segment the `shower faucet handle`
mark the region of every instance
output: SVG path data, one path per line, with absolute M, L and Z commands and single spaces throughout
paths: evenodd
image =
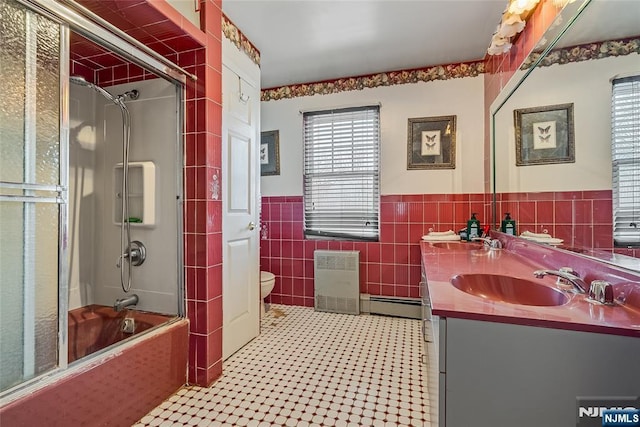
M 119 268 L 122 264 L 122 260 L 129 258 L 130 264 L 134 266 L 139 266 L 143 264 L 146 259 L 146 248 L 142 242 L 136 240 L 131 242 L 131 244 L 124 253 L 119 256 L 116 265 Z
M 123 260 L 129 258 L 129 251 L 127 251 L 119 256 L 117 260 L 116 267 L 120 268 Z M 132 260 L 136 258 L 136 256 L 134 253 L 135 250 L 132 250 L 131 253 L 131 258 Z

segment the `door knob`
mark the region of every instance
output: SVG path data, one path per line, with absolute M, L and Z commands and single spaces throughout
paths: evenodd
M 251 221 L 248 226 L 248 229 L 251 231 L 255 229 L 256 228 L 256 224 L 252 221 Z

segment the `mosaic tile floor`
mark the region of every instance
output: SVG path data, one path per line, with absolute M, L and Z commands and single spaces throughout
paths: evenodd
M 262 334 L 224 362 L 223 375 L 211 388 L 191 387 L 183 388 L 140 420 L 135 426 L 320 426 L 429 426 L 429 402 L 426 387 L 426 372 L 420 358 L 423 352 L 419 321 L 415 320 L 369 315 L 358 316 L 316 312 L 312 308 L 276 305 L 262 318 Z

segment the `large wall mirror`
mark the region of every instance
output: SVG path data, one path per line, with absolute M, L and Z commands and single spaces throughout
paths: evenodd
M 499 224 L 507 211 L 517 222 L 517 232 L 547 233 L 563 241 L 560 247 L 630 268 L 640 269 L 640 259 L 627 257 L 639 254 L 640 248 L 614 248 L 612 198 L 611 114 L 612 78 L 640 74 L 640 1 L 622 0 L 583 0 L 569 4 L 557 18 L 525 64 L 513 77 L 491 107 L 493 147 L 494 224 Z

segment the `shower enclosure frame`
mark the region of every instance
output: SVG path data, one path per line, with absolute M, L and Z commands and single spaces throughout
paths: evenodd
M 23 196 L 1 196 L 5 200 L 56 203 L 59 207 L 58 224 L 58 364 L 53 369 L 0 392 L 0 406 L 20 398 L 47 382 L 54 381 L 65 376 L 69 366 L 67 354 L 68 342 L 67 336 L 69 300 L 68 242 L 69 230 L 69 91 L 70 30 L 74 31 L 100 46 L 104 47 L 134 64 L 146 69 L 176 85 L 176 109 L 178 116 L 178 125 L 176 129 L 176 187 L 178 191 L 178 197 L 176 201 L 177 221 L 177 252 L 176 267 L 178 272 L 177 295 L 177 315 L 185 318 L 183 227 L 184 189 L 183 185 L 184 149 L 183 130 L 185 87 L 187 78 L 195 80 L 195 76 L 150 49 L 112 25 L 81 6 L 76 4 L 62 4 L 52 0 L 14 0 L 34 12 L 40 14 L 60 25 L 60 101 L 59 182 L 56 186 L 22 183 L 2 186 L 26 191 L 33 190 L 48 191 L 57 193 L 57 197 Z M 87 357 L 89 364 L 91 359 L 103 353 L 103 351 Z

